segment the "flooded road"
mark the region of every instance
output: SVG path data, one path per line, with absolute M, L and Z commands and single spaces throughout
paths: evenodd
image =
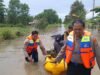
M 0 43 L 0 75 L 51 75 L 45 71 L 43 65 L 45 60 L 45 56 L 43 56 L 41 51 L 42 50 L 38 49 L 39 55 L 39 62 L 38 64 L 34 64 L 28 63 L 24 60 L 23 43 L 25 39 L 25 37 L 23 37 L 13 40 L 3 41 L 5 42 Z M 42 41 L 46 48 L 46 50 L 49 50 L 53 48 L 53 41 L 51 37 L 52 33 L 55 33 L 53 32 L 51 33 L 49 33 L 41 34 L 40 37 L 42 40 L 40 41 Z
M 33 64 L 27 63 L 24 59 L 23 46 L 23 42 L 25 38 L 20 38 L 12 41 L 11 40 L 7 41 L 6 41 L 0 44 L 0 75 L 50 75 L 46 73 L 48 72 L 45 72 L 44 67 L 43 69 L 44 59 L 45 61 L 44 57 L 41 52 L 39 48 L 38 52 L 39 50 L 39 63 L 37 64 Z M 47 43 L 48 42 L 46 41 L 51 39 L 44 40 L 46 39 L 41 40 L 48 44 L 45 45 L 47 45 L 46 49 L 48 49 L 48 46 L 51 44 Z M 42 38 L 47 37 L 46 35 L 41 35 L 43 36 L 39 36 Z M 50 46 L 49 49 L 51 49 Z
M 24 59 L 23 46 L 23 42 L 25 39 L 25 37 L 20 37 L 22 38 L 19 38 L 15 40 L 3 41 L 5 42 L 0 43 L 0 75 L 51 75 L 45 71 L 43 65 L 45 60 L 44 57 L 41 52 L 40 49 L 38 50 L 39 54 L 39 63 L 37 64 L 33 64 L 27 63 Z M 41 38 L 43 43 L 45 46 L 47 50 L 49 50 L 53 48 L 53 39 L 50 37 L 53 33 L 54 35 L 54 32 L 50 32 L 50 33 L 41 34 L 40 37 Z M 100 75 L 100 72 L 97 66 L 97 64 L 94 69 L 92 71 L 92 75 Z M 99 35 L 96 31 L 95 37 L 96 35 L 99 42 L 99 46 L 100 44 L 100 40 L 99 36 L 100 38 L 100 32 Z M 94 31 L 93 33 L 95 33 Z

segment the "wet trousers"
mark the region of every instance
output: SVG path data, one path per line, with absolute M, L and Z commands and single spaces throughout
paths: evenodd
M 65 75 L 91 75 L 91 69 L 88 69 L 83 66 L 83 64 L 74 63 L 70 62 L 68 65 L 67 74 Z
M 31 58 L 35 61 L 33 62 L 38 62 L 38 53 L 36 49 L 34 52 L 33 50 L 30 54 L 29 52 L 28 55 L 33 57 Z M 25 59 L 28 63 L 29 61 L 28 57 L 25 57 Z

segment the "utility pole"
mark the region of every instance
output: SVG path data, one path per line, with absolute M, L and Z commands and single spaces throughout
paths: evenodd
M 93 0 L 93 10 L 95 7 L 95 0 Z M 94 10 L 93 13 L 92 17 L 94 18 Z
M 92 20 L 94 23 L 94 10 L 92 13 Z M 92 9 L 96 8 L 95 7 L 95 0 L 93 0 L 93 6 L 92 4 L 93 8 Z M 92 28 L 93 29 L 95 27 L 93 23 Z

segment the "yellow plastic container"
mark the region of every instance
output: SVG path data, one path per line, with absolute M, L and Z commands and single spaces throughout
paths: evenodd
M 59 75 L 67 69 L 67 63 L 66 65 L 63 58 L 60 63 L 50 63 L 56 58 L 50 57 L 52 56 L 47 56 L 45 62 L 44 68 L 49 72 L 50 72 L 54 75 Z

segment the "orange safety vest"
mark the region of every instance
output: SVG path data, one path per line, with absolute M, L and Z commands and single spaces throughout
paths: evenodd
M 84 35 L 81 40 L 80 45 L 80 49 L 79 53 L 81 57 L 82 61 L 82 63 L 85 67 L 86 68 L 92 68 L 95 64 L 95 56 L 93 50 L 91 46 L 90 35 L 91 35 L 88 31 L 84 31 Z M 69 40 L 66 42 L 66 59 L 65 59 L 68 64 L 70 62 L 72 57 L 72 53 L 74 50 L 74 45 L 73 41 L 74 43 L 73 32 L 71 32 L 68 37 L 67 39 Z
M 90 32 L 86 30 L 84 32 L 86 36 L 91 36 L 92 35 L 91 32 Z
M 37 50 L 37 48 L 40 43 L 39 37 L 35 40 L 37 41 L 33 41 L 33 39 L 31 35 L 30 34 L 27 38 L 29 41 L 27 46 L 26 49 L 27 52 L 30 53 L 33 51 L 31 50 Z

